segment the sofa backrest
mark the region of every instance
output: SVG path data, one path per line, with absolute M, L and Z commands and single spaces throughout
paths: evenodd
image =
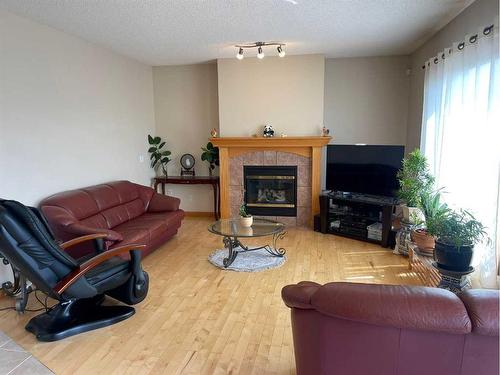
M 59 193 L 46 198 L 40 203 L 40 207 L 58 237 L 64 240 L 64 232 L 60 226 L 67 226 L 78 222 L 92 228 L 111 229 L 123 223 L 142 215 L 147 209 L 154 191 L 150 188 L 127 181 L 116 181 L 108 183 Z

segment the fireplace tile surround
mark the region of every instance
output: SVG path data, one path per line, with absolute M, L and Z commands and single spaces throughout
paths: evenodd
M 319 203 L 321 164 L 321 149 L 330 141 L 332 137 L 303 136 L 283 137 L 285 138 L 276 137 L 272 138 L 252 137 L 218 137 L 209 139 L 219 149 L 220 167 L 221 205 L 221 218 L 237 217 L 239 211 L 239 207 L 243 199 L 243 166 L 297 166 L 297 217 L 265 217 L 278 220 L 288 225 L 312 226 L 313 216 L 319 212 Z
M 291 153 L 279 151 L 256 151 L 246 153 L 230 158 L 229 162 L 230 178 L 229 193 L 230 191 L 230 213 L 232 218 L 238 215 L 240 206 L 243 201 L 244 184 L 243 179 L 243 166 L 268 166 L 272 165 L 279 166 L 283 165 L 290 166 L 297 166 L 297 217 L 267 216 L 265 217 L 281 221 L 288 225 L 296 225 L 303 226 L 307 225 L 311 214 L 311 158 Z

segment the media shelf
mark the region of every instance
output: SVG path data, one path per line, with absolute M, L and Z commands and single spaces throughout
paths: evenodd
M 325 233 L 332 234 L 363 241 L 378 244 L 384 247 L 389 247 L 389 238 L 392 222 L 392 215 L 394 207 L 397 202 L 390 198 L 371 196 L 366 196 L 357 194 L 349 195 L 338 193 L 324 193 L 320 195 L 320 232 Z M 376 229 L 369 232 L 368 227 Z

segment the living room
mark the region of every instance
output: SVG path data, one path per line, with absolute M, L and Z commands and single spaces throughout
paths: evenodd
M 498 374 L 499 366 L 500 146 L 500 73 L 497 0 L 285 1 L 149 1 L 145 2 L 0 0 L 0 257 L 0 374 L 238 373 L 359 374 Z

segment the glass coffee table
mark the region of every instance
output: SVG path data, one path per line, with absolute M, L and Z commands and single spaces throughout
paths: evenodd
M 283 248 L 277 246 L 277 241 L 281 239 L 285 236 L 285 224 L 267 219 L 258 219 L 254 218 L 252 227 L 241 227 L 239 218 L 235 219 L 221 219 L 212 224 L 208 228 L 209 232 L 222 236 L 224 245 L 228 250 L 228 256 L 222 260 L 225 268 L 229 267 L 234 261 L 239 253 L 264 249 L 270 254 L 277 257 L 283 257 L 287 251 Z M 254 248 L 247 247 L 240 242 L 239 238 L 247 238 L 264 237 L 267 236 L 272 236 L 272 245 L 266 244 L 266 245 Z

